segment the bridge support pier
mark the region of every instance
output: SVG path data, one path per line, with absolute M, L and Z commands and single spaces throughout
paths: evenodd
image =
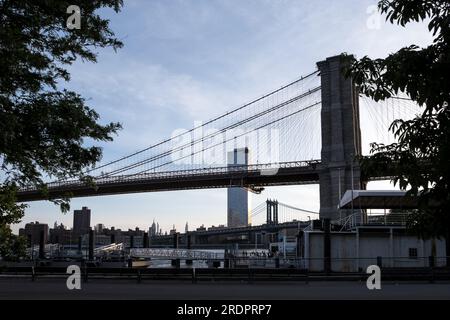
M 179 245 L 179 233 L 177 232 L 173 234 L 173 248 L 178 249 Z
M 361 154 L 361 138 L 359 116 L 359 100 L 358 91 L 351 79 L 344 76 L 343 69 L 347 64 L 344 56 L 338 55 L 317 63 L 321 77 L 321 93 L 322 97 L 321 124 L 322 148 L 321 153 L 322 169 L 319 176 L 320 184 L 320 218 L 325 218 L 333 220 L 338 220 L 340 216 L 344 217 L 352 212 L 339 212 L 338 205 L 341 197 L 346 190 L 355 189 L 362 189 L 359 164 L 355 161 L 355 157 Z
M 191 249 L 191 247 L 192 235 L 188 233 L 186 236 L 187 239 L 186 240 L 187 243 L 186 244 L 187 249 Z
M 90 228 L 89 233 L 89 248 L 88 257 L 89 261 L 92 261 L 94 258 L 94 233 L 92 229 L 93 228 Z
M 324 249 L 324 270 L 327 274 L 331 272 L 331 234 L 330 236 L 331 230 L 330 219 L 324 219 L 323 224 L 324 222 L 324 245 L 323 243 Z
M 39 259 L 45 259 L 45 242 L 44 244 L 45 239 L 45 235 L 43 230 L 40 231 L 39 246 Z
M 146 232 L 144 232 L 143 239 L 143 248 L 149 248 L 149 234 Z
M 180 268 L 181 264 L 181 260 L 179 259 L 172 259 L 171 261 L 171 265 L 177 268 Z
M 130 240 L 130 244 L 129 245 L 130 249 L 134 248 L 134 236 L 132 235 L 130 235 L 129 240 Z
M 296 251 L 297 258 L 303 257 L 304 255 L 304 244 L 303 242 L 304 232 L 303 230 L 299 230 L 298 235 L 297 233 L 296 240 L 297 244 Z
M 78 246 L 77 248 L 78 254 L 82 254 L 82 237 L 80 236 L 78 236 Z

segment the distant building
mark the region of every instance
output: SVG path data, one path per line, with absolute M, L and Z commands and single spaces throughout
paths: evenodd
M 19 229 L 19 235 L 22 236 L 26 237 L 29 241 L 26 243 L 30 243 L 33 245 L 38 245 L 40 242 L 40 238 L 42 230 L 44 233 L 44 243 L 48 242 L 49 229 L 48 224 L 42 224 L 36 221 L 36 222 L 27 223 L 24 228 Z
M 188 222 L 186 222 L 185 229 L 185 233 L 188 233 L 189 229 L 188 226 Z
M 205 226 L 202 224 L 198 229 L 197 227 L 196 231 L 206 231 L 207 230 Z
M 100 224 L 96 224 L 94 228 L 94 229 L 96 233 L 102 233 L 105 228 L 104 224 L 98 223 Z
M 100 234 L 96 234 L 94 239 L 95 241 L 95 245 L 98 246 L 102 246 L 109 245 L 111 242 L 111 236 L 109 235 Z
M 226 226 L 222 224 L 222 225 L 215 226 L 213 225 L 207 229 L 210 230 L 225 229 L 226 227 Z
M 82 207 L 82 209 L 80 210 L 74 210 L 73 229 L 74 236 L 75 235 L 81 235 L 89 233 L 91 216 L 91 210 L 86 207 Z
M 157 229 L 154 218 L 153 221 L 153 222 L 150 228 L 149 229 L 149 234 L 150 238 L 151 236 L 155 236 L 157 233 Z
M 75 239 L 72 238 L 72 230 L 68 230 L 62 223 L 58 226 L 55 222 L 55 224 L 54 228 L 49 230 L 49 242 L 53 244 L 66 244 L 75 243 Z
M 251 224 L 250 205 L 250 201 L 247 190 L 243 188 L 237 187 L 232 187 L 227 189 L 227 227 L 245 227 Z M 228 153 L 227 161 L 228 167 L 232 167 L 242 165 L 247 165 L 249 162 L 249 152 L 248 148 L 239 148 L 232 151 Z

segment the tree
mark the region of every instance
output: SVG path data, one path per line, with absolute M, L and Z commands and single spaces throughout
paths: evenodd
M 445 0 L 383 0 L 378 3 L 379 12 L 386 15 L 386 20 L 404 27 L 413 22 L 427 21 L 429 30 L 433 36 L 433 43 L 423 49 L 413 45 L 403 48 L 383 59 L 372 59 L 366 56 L 359 60 L 351 58 L 351 67 L 346 71 L 360 88 L 361 92 L 377 101 L 389 98 L 400 93 L 405 93 L 423 108 L 423 113 L 411 120 L 395 119 L 390 128 L 397 138 L 397 142 L 389 145 L 373 143 L 370 156 L 362 159 L 362 168 L 367 172 L 388 169 L 393 175 L 393 181 L 405 190 L 410 189 L 409 194 L 419 198 L 419 209 L 415 211 L 408 227 L 422 237 L 445 237 L 447 241 L 447 254 L 449 256 L 450 214 L 450 110 L 448 105 L 450 98 L 450 2 Z
M 15 203 L 15 194 L 19 187 L 30 186 L 41 189 L 45 193 L 44 178 L 83 177 L 83 170 L 101 160 L 102 149 L 95 146 L 86 147 L 85 140 L 102 141 L 112 141 L 112 135 L 120 129 L 120 123 L 100 124 L 98 114 L 86 104 L 85 99 L 77 93 L 64 88 L 64 84 L 70 80 L 70 75 L 66 68 L 79 58 L 89 62 L 96 62 L 97 54 L 95 48 L 112 47 L 115 51 L 123 45 L 115 36 L 109 25 L 109 20 L 100 17 L 95 11 L 102 8 L 111 8 L 118 13 L 122 6 L 122 0 L 83 0 L 73 1 L 51 0 L 0 0 L 0 161 L 1 165 L 0 182 L 0 239 L 8 239 L 9 246 L 2 241 L 0 255 L 5 254 L 16 242 L 8 225 L 21 221 L 26 205 Z M 80 30 L 66 24 L 71 16 L 67 8 L 72 5 L 77 5 L 80 9 Z M 60 205 L 63 211 L 69 210 L 68 198 L 53 201 Z

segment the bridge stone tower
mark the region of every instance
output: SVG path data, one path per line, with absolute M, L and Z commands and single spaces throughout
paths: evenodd
M 346 79 L 342 71 L 346 63 L 343 55 L 338 55 L 317 63 L 320 72 L 321 80 L 322 107 L 321 112 L 321 130 L 322 142 L 321 159 L 323 167 L 320 176 L 320 218 L 335 220 L 350 213 L 338 212 L 338 205 L 340 198 L 345 191 L 352 189 L 352 183 L 354 189 L 361 189 L 360 166 L 354 161 L 354 157 L 361 154 L 361 138 L 359 116 L 359 106 L 358 91 L 351 79 Z

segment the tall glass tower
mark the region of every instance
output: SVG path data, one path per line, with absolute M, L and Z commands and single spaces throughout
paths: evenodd
M 250 201 L 248 192 L 245 188 L 235 187 L 231 187 L 226 191 L 228 192 L 227 219 L 227 227 L 238 227 L 247 226 L 251 223 L 250 206 Z M 227 161 L 228 167 L 243 165 L 247 165 L 249 162 L 249 152 L 248 148 L 239 148 L 227 153 Z

